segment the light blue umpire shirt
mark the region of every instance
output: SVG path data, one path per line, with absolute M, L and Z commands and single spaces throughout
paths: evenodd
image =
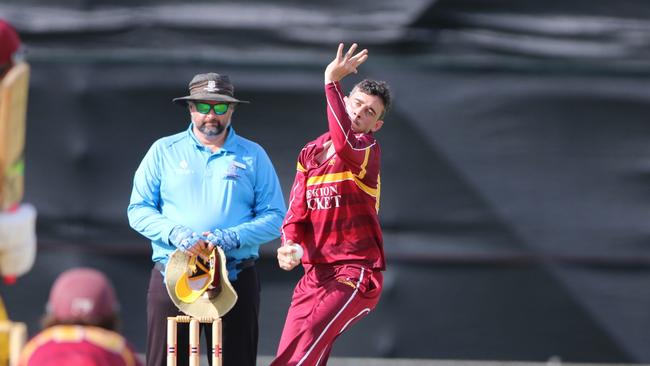
M 279 180 L 269 157 L 260 145 L 237 135 L 231 126 L 228 130 L 228 135 L 222 149 L 214 154 L 200 143 L 193 133 L 191 123 L 188 130 L 171 136 L 164 137 L 154 142 L 135 173 L 132 193 L 127 212 L 131 227 L 149 239 L 153 248 L 152 261 L 166 264 L 169 257 L 176 249 L 168 240 L 169 234 L 176 225 L 182 225 L 190 228 L 198 234 L 216 229 L 231 229 L 239 235 L 241 247 L 226 253 L 229 280 L 235 280 L 239 271 L 235 266 L 244 260 L 259 257 L 259 246 L 279 237 L 281 224 L 286 210 Z

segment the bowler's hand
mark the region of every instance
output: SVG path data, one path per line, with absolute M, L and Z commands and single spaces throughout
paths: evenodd
M 336 58 L 326 67 L 325 74 L 325 84 L 335 81 L 339 81 L 351 73 L 357 73 L 357 67 L 367 60 L 368 56 L 368 50 L 364 49 L 354 55 L 354 53 L 358 46 L 355 42 L 344 55 L 343 53 L 344 44 L 340 43 L 338 47 Z
M 297 250 L 291 246 L 294 242 L 288 239 L 282 246 L 277 249 L 277 255 L 278 263 L 280 268 L 286 271 L 290 271 L 302 262 L 298 259 L 294 259 L 293 253 Z

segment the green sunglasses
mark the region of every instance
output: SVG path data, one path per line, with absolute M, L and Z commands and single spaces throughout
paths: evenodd
M 210 110 L 213 109 L 216 115 L 222 115 L 226 113 L 229 107 L 229 104 L 225 103 L 216 104 L 212 105 L 207 103 L 199 102 L 194 102 L 195 107 L 198 112 L 205 115 L 209 114 Z

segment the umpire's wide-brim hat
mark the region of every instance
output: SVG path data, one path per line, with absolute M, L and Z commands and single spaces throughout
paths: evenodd
M 224 316 L 235 304 L 238 297 L 228 278 L 225 256 L 221 248 L 216 247 L 210 256 L 210 260 L 203 261 L 196 257 L 177 250 L 171 255 L 165 270 L 165 284 L 169 295 L 174 304 L 184 313 L 190 316 L 198 318 L 215 318 Z
M 173 102 L 185 105 L 189 101 L 211 101 L 233 103 L 250 103 L 247 101 L 240 100 L 234 97 L 234 88 L 228 76 L 215 73 L 196 74 L 189 84 L 190 95 L 173 99 Z

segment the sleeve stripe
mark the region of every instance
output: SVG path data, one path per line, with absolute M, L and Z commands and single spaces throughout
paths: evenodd
M 295 192 L 298 188 L 298 186 L 294 186 L 291 193 L 290 197 L 290 201 L 288 206 L 288 214 L 284 221 L 284 223 L 282 226 L 281 231 L 282 239 L 282 243 L 286 242 L 286 234 L 284 228 L 284 224 L 290 222 L 293 217 L 294 216 L 292 212 L 293 210 L 293 203 L 296 197 L 296 193 Z M 299 161 L 298 164 L 300 165 Z
M 381 179 L 379 174 L 377 177 L 377 181 L 376 198 L 376 209 L 377 213 L 379 212 L 380 202 L 381 183 Z
M 361 165 L 359 174 L 356 176 L 360 179 L 363 179 L 365 176 L 367 171 L 366 170 L 367 165 L 369 160 L 370 153 L 370 149 L 367 149 L 365 153 L 365 155 L 363 163 Z
M 369 195 L 373 197 L 378 197 L 379 192 L 378 188 L 373 188 L 363 183 L 359 178 L 354 175 L 349 171 L 344 172 L 326 174 L 319 176 L 314 176 L 309 178 L 305 186 L 308 187 L 315 185 L 331 183 L 340 182 L 344 181 L 349 180 L 353 181 L 360 189 Z

